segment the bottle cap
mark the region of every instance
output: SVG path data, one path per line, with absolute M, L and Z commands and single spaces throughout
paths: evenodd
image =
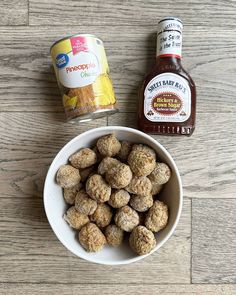
M 158 28 L 157 32 L 158 34 L 165 31 L 180 31 L 178 32 L 182 33 L 183 27 L 182 21 L 178 18 L 174 17 L 166 17 L 164 18 L 158 22 Z

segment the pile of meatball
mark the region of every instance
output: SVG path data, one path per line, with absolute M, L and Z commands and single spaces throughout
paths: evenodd
M 57 172 L 56 179 L 57 183 L 63 188 L 63 193 L 65 201 L 70 207 L 65 213 L 64 218 L 72 228 L 76 230 L 76 234 L 81 245 L 87 252 L 96 252 L 102 249 L 106 243 L 111 246 L 118 247 L 123 242 L 125 235 L 129 234 L 129 243 L 131 248 L 136 254 L 141 255 L 149 253 L 156 245 L 156 240 L 154 234 L 166 227 L 168 220 L 168 209 L 167 205 L 158 200 L 158 195 L 171 176 L 171 171 L 167 164 L 161 162 L 157 162 L 155 150 L 146 145 L 140 144 L 136 144 L 126 141 L 121 142 L 116 138 L 114 134 L 108 134 L 98 139 L 95 148 L 83 148 L 69 157 L 69 164 L 61 166 Z

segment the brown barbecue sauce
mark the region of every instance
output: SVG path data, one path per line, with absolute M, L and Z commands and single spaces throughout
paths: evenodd
M 182 23 L 178 18 L 169 17 L 160 21 L 158 25 L 157 42 L 157 52 L 156 63 L 151 71 L 146 76 L 140 91 L 140 96 L 138 116 L 138 128 L 144 132 L 153 134 L 172 135 L 185 135 L 190 136 L 193 132 L 195 127 L 196 107 L 196 90 L 195 85 L 191 77 L 184 69 L 181 64 L 182 34 Z

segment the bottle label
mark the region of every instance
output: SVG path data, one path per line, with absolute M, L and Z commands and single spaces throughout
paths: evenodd
M 179 75 L 167 72 L 159 75 L 153 78 L 148 84 L 145 89 L 144 94 L 144 114 L 146 118 L 150 121 L 155 122 L 184 122 L 190 117 L 191 113 L 191 91 L 189 86 L 186 80 Z
M 157 56 L 175 56 L 179 58 L 181 58 L 182 43 L 182 24 L 175 20 L 165 20 L 164 22 L 160 23 L 158 32 L 157 37 Z

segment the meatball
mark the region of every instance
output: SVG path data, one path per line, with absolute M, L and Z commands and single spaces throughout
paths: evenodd
M 118 157 L 124 162 L 126 162 L 128 158 L 128 156 L 131 151 L 132 147 L 132 143 L 128 141 L 122 141 L 121 144 L 121 148 L 118 154 Z
M 135 175 L 139 177 L 142 176 L 146 176 L 148 175 L 154 170 L 156 162 L 156 155 L 149 151 L 149 149 L 150 148 L 141 150 L 134 147 L 137 145 L 135 145 L 130 153 L 128 157 L 128 164 L 129 164 L 132 171 Z
M 117 165 L 108 170 L 105 175 L 106 181 L 110 184 L 112 188 L 120 189 L 126 187 L 130 182 L 132 178 L 132 172 L 129 166 L 125 164 L 121 163 Z
M 84 226 L 83 226 L 78 235 L 79 241 L 83 248 L 88 252 L 96 252 L 102 250 L 102 249 L 106 243 L 106 239 L 104 235 L 100 229 L 93 223 L 89 223 Z
M 92 149 L 88 148 L 82 148 L 81 150 L 70 156 L 69 160 L 72 166 L 79 169 L 87 168 L 88 167 L 95 164 L 97 160 L 97 158 L 96 154 Z
M 150 175 L 149 174 L 149 179 L 156 184 L 160 184 L 158 185 L 164 184 L 168 182 L 171 176 L 171 171 L 167 164 L 163 163 L 156 163 L 156 165 L 154 169 Z
M 108 201 L 110 197 L 111 193 L 111 188 L 105 181 L 102 177 L 101 175 L 95 174 L 88 178 L 88 179 L 86 183 L 86 191 L 89 196 L 93 199 L 97 201 L 102 203 Z
M 97 143 L 97 147 L 101 155 L 110 157 L 114 156 L 119 152 L 121 148 L 121 144 L 120 143 L 117 139 L 114 134 L 108 134 L 110 135 L 106 135 L 98 139 Z
M 90 220 L 96 223 L 97 225 L 98 226 L 103 228 L 110 224 L 112 217 L 112 211 L 109 205 L 102 203 L 103 204 L 98 204 L 97 208 L 93 214 L 91 215 Z
M 133 209 L 139 212 L 144 212 L 148 210 L 153 204 L 153 199 L 152 195 L 141 196 L 139 195 L 132 195 L 130 200 L 130 204 Z
M 110 224 L 112 225 L 107 226 L 105 230 L 105 234 L 107 242 L 110 245 L 116 247 L 120 245 L 121 245 L 122 242 L 124 237 L 124 231 L 115 225 L 114 224 Z
M 62 165 L 57 172 L 56 179 L 57 183 L 63 188 L 72 188 L 79 184 L 81 178 L 80 175 L 79 170 L 69 165 Z
M 75 207 L 78 212 L 88 215 L 90 215 L 94 213 L 97 207 L 97 202 L 89 197 L 89 196 L 84 189 L 81 189 L 77 194 L 75 200 Z
M 155 182 L 151 182 L 152 184 L 152 189 L 151 193 L 152 195 L 156 195 L 159 194 L 163 187 L 163 185 L 156 184 Z
M 80 230 L 82 226 L 83 226 L 90 221 L 89 220 L 88 216 L 84 214 L 77 211 L 74 206 L 72 207 L 70 207 L 67 211 L 65 215 L 64 213 L 64 219 L 68 222 L 71 227 L 75 229 Z
M 63 191 L 63 195 L 65 200 L 67 204 L 73 205 L 75 202 L 75 198 L 78 191 L 82 188 L 82 184 L 80 183 L 75 186 L 71 188 L 65 188 Z
M 150 230 L 154 232 L 157 232 L 164 228 L 167 225 L 168 221 L 168 207 L 163 202 L 156 200 L 153 205 L 149 210 L 146 216 L 145 222 L 145 226 Z
M 118 210 L 114 218 L 116 225 L 122 229 L 127 232 L 131 232 L 133 228 L 137 226 L 139 223 L 139 217 L 138 213 L 127 205 L 119 209 Z
M 134 144 L 132 148 L 132 150 L 137 151 L 141 151 L 147 153 L 148 153 L 156 159 L 156 153 L 153 149 L 146 145 L 140 144 Z
M 89 178 L 88 177 L 93 175 L 94 173 L 95 175 L 95 167 L 93 166 L 88 167 L 83 169 L 80 169 L 81 182 L 87 182 L 85 181 Z
M 105 157 L 100 163 L 98 167 L 98 174 L 103 175 L 109 170 L 117 165 L 121 163 L 121 162 L 114 158 L 109 157 Z
M 128 204 L 128 203 L 130 199 L 130 195 L 126 190 L 122 189 L 118 190 L 114 190 L 111 195 L 110 200 L 109 198 L 108 204 L 114 208 L 120 208 Z
M 140 225 L 133 229 L 133 230 L 130 235 L 129 240 L 130 247 L 131 247 L 133 251 L 139 255 L 144 255 L 149 253 L 156 245 L 156 240 L 154 234 L 144 226 Z
M 150 179 L 145 176 L 140 177 L 134 176 L 131 181 L 129 185 L 125 188 L 128 192 L 135 194 L 142 195 L 149 195 L 151 194 L 152 186 Z

